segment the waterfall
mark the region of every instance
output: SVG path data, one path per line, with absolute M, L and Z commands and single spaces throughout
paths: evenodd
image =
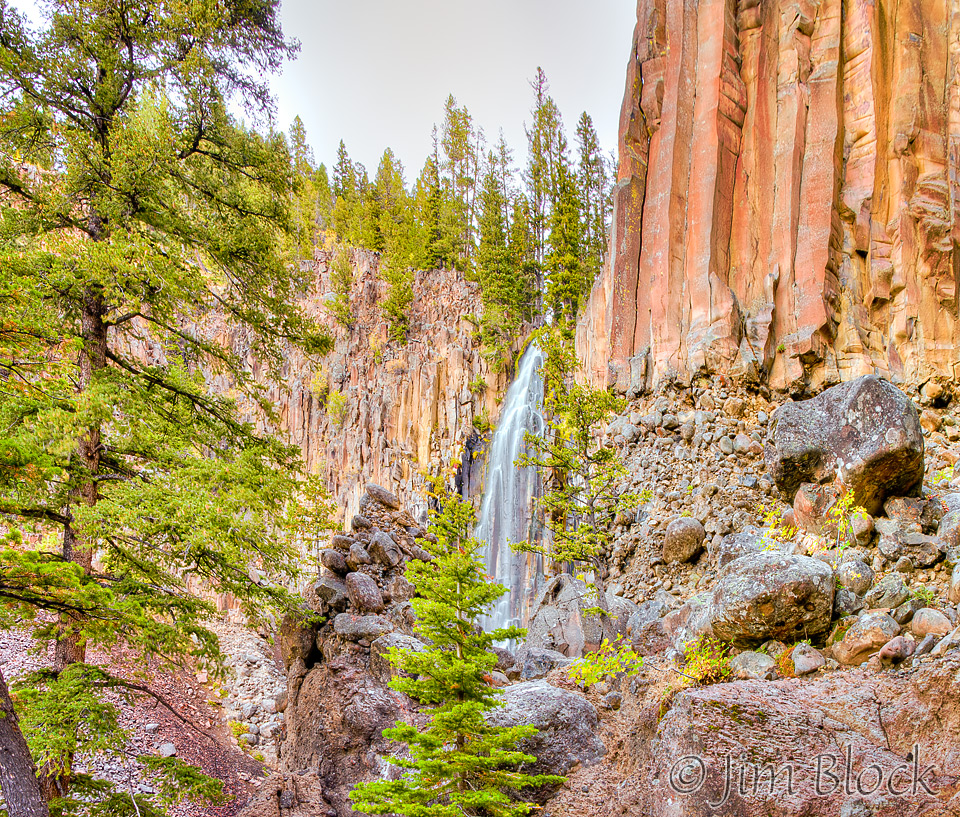
M 542 413 L 543 385 L 540 373 L 545 354 L 534 344 L 530 344 L 520 361 L 516 378 L 507 391 L 499 422 L 490 445 L 481 509 L 475 534 L 485 544 L 484 555 L 488 575 L 508 589 L 482 624 L 488 629 L 507 626 L 522 626 L 535 592 L 540 559 L 527 554 L 515 554 L 509 544 L 529 539 L 532 501 L 539 484 L 536 470 L 532 468 L 518 468 L 514 463 L 524 448 L 524 436 L 528 432 L 542 436 L 544 425 Z

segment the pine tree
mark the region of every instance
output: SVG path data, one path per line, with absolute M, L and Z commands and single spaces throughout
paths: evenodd
M 312 148 L 307 144 L 305 126 L 298 115 L 292 123 L 288 139 L 295 184 L 293 195 L 293 210 L 292 214 L 294 227 L 292 247 L 299 260 L 312 260 L 318 220 L 318 209 L 319 199 L 315 176 L 314 162 Z
M 534 107 L 531 112 L 532 122 L 526 133 L 528 141 L 528 161 L 525 177 L 529 193 L 530 221 L 534 238 L 534 256 L 538 265 L 543 266 L 546 254 L 550 215 L 557 193 L 557 169 L 562 129 L 562 123 L 559 111 L 554 101 L 549 95 L 549 86 L 544 70 L 538 66 L 536 78 L 530 84 L 534 92 Z
M 427 546 L 433 560 L 408 562 L 407 575 L 418 591 L 412 603 L 417 617 L 416 632 L 429 646 L 422 652 L 394 650 L 389 660 L 405 674 L 391 681 L 390 686 L 424 704 L 428 723 L 422 730 L 401 722 L 383 735 L 406 746 L 410 756 L 393 761 L 408 771 L 399 780 L 381 780 L 359 785 L 350 795 L 358 810 L 372 814 L 394 814 L 412 817 L 460 817 L 464 815 L 507 817 L 529 814 L 536 806 L 510 798 L 508 791 L 563 782 L 563 777 L 524 774 L 516 770 L 522 764 L 535 762 L 535 758 L 516 749 L 520 741 L 536 733 L 534 726 L 495 727 L 488 724 L 484 715 L 502 704 L 499 692 L 485 679 L 497 661 L 490 649 L 494 641 L 524 636 L 524 631 L 515 627 L 484 633 L 477 624 L 507 589 L 488 580 L 479 553 L 481 544 L 471 535 L 476 521 L 473 508 L 458 496 L 446 496 L 431 528 L 438 542 Z
M 579 161 L 577 179 L 582 201 L 583 227 L 583 262 L 591 282 L 602 266 L 605 253 L 611 206 L 610 187 L 606 164 L 592 120 L 587 113 L 583 112 L 577 125 L 577 141 Z
M 582 262 L 583 244 L 583 229 L 579 198 L 574 177 L 563 149 L 564 145 L 561 139 L 561 152 L 557 167 L 557 193 L 550 217 L 550 231 L 548 239 L 546 301 L 558 324 L 570 326 L 576 319 L 581 301 L 585 294 L 590 280 Z
M 0 335 L 4 387 L 0 392 L 0 506 L 9 534 L 0 547 L 0 627 L 31 625 L 39 646 L 54 646 L 53 665 L 19 679 L 13 694 L 24 735 L 41 767 L 42 792 L 66 810 L 102 803 L 103 814 L 156 813 L 160 799 L 172 793 L 209 795 L 214 789 L 177 759 L 147 759 L 147 775 L 160 779 L 158 797 L 131 796 L 73 772 L 73 755 L 89 750 L 116 750 L 122 740 L 110 694 L 134 692 L 128 683 L 87 662 L 89 648 L 125 643 L 146 662 L 199 664 L 219 673 L 223 659 L 215 636 L 204 624 L 217 610 L 194 590 L 197 580 L 209 591 L 234 594 L 251 617 L 294 603 L 281 584 L 296 574 L 298 553 L 282 519 L 298 490 L 299 453 L 240 418 L 257 409 L 272 419 L 271 404 L 241 358 L 204 333 L 211 310 L 246 329 L 265 371 L 280 371 L 283 344 L 293 340 L 311 354 L 329 350 L 330 340 L 300 314 L 295 296 L 308 280 L 282 251 L 289 230 L 293 164 L 282 135 L 263 136 L 237 123 L 227 110 L 236 95 L 261 112 L 271 101 L 264 77 L 292 52 L 278 26 L 279 0 L 224 5 L 153 0 L 55 0 L 45 6 L 44 26 L 31 30 L 7 2 L 0 2 Z M 228 394 L 209 391 L 213 376 L 233 386 Z

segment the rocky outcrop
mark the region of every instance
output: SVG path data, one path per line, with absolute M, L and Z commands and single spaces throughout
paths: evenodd
M 378 275 L 379 255 L 370 251 L 352 250 L 351 327 L 336 324 L 328 305 L 335 295 L 329 275 L 335 250 L 329 243 L 316 249 L 314 285 L 298 300 L 305 313 L 327 327 L 336 341 L 332 353 L 314 360 L 297 348 L 287 348 L 279 383 L 270 385 L 268 393 L 276 408 L 278 429 L 302 451 L 308 472 L 321 474 L 347 519 L 356 513 L 368 481 L 393 490 L 422 525 L 427 519 L 425 477 L 461 466 L 460 480 L 468 493 L 478 493 L 482 484 L 483 459 L 478 429 L 496 420 L 499 409 L 497 399 L 509 383 L 510 371 L 498 368 L 482 354 L 469 317 L 479 310 L 479 291 L 458 272 L 447 270 L 422 271 L 415 273 L 407 342 L 392 342 L 381 309 L 389 285 Z M 253 351 L 251 339 L 214 314 L 209 318 L 206 333 L 241 356 L 256 377 L 262 368 Z M 214 379 L 213 388 L 227 393 L 232 384 Z M 461 450 L 470 452 L 461 463 Z
M 767 382 L 776 389 L 810 390 L 872 372 L 920 383 L 932 378 L 952 379 L 960 325 L 957 321 L 960 217 L 960 18 L 954 6 L 913 0 L 899 4 L 830 0 L 806 5 L 752 0 L 640 0 L 620 119 L 619 158 L 609 258 L 578 326 L 577 347 L 593 381 L 636 393 L 673 377 L 687 383 L 698 375 L 722 373 Z
M 825 484 L 836 481 L 854 492 L 856 502 L 872 514 L 880 513 L 887 496 L 903 496 L 918 493 L 923 478 L 924 444 L 917 409 L 905 393 L 873 374 L 829 389 L 809 400 L 781 405 L 774 413 L 768 428 L 765 452 L 767 468 L 784 498 L 791 503 L 803 483 Z

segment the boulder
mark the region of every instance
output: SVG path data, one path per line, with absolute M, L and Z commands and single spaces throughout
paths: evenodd
M 899 573 L 889 573 L 880 580 L 864 597 L 864 601 L 868 608 L 895 608 L 910 598 L 910 592 L 906 586 L 902 577 Z
M 716 562 L 718 567 L 722 567 L 744 555 L 761 552 L 764 546 L 764 542 L 761 531 L 754 526 L 747 526 L 742 530 L 723 537 L 712 555 Z
M 426 649 L 425 645 L 415 637 L 401 633 L 393 632 L 381 636 L 373 640 L 370 646 L 370 671 L 373 676 L 385 684 L 400 671 L 388 660 L 387 653 L 394 648 L 410 652 L 421 652 Z
M 557 651 L 541 649 L 534 647 L 527 647 L 519 651 L 516 660 L 516 676 L 523 681 L 527 681 L 542 678 L 555 669 L 570 665 L 573 661 Z
M 334 620 L 334 630 L 336 634 L 351 641 L 367 640 L 371 642 L 381 636 L 393 631 L 393 626 L 388 619 L 377 615 L 368 615 L 364 616 L 345 613 L 341 613 Z
M 898 532 L 890 534 L 881 535 L 878 545 L 879 552 L 889 561 L 896 562 L 906 556 L 915 567 L 922 568 L 932 566 L 943 556 L 939 540 L 919 532 Z
M 345 557 L 341 551 L 332 549 L 324 549 L 320 554 L 320 560 L 322 565 L 336 574 L 343 575 L 350 571 Z
M 358 571 L 362 566 L 371 564 L 372 560 L 367 550 L 360 543 L 354 543 L 350 548 L 346 558 L 347 563 L 351 571 Z
M 349 600 L 346 585 L 338 579 L 331 577 L 320 577 L 309 589 L 305 594 L 305 598 L 313 610 L 324 614 L 328 611 L 339 612 L 345 610 Z
M 947 511 L 938 524 L 937 536 L 942 546 L 948 553 L 948 559 L 955 564 L 960 563 L 960 507 Z
M 524 770 L 530 773 L 538 773 L 564 775 L 576 765 L 590 766 L 599 762 L 607 750 L 597 735 L 599 720 L 595 708 L 581 696 L 552 686 L 542 679 L 516 684 L 506 688 L 502 696 L 505 706 L 492 710 L 486 717 L 493 726 L 505 727 L 531 724 L 540 731 L 521 742 L 521 749 L 537 757 L 536 763 Z
M 816 558 L 768 552 L 743 557 L 727 565 L 719 574 L 712 598 L 710 621 L 714 636 L 737 645 L 757 644 L 772 638 L 790 642 L 816 635 L 829 627 L 832 615 L 835 586 L 834 572 L 830 566 Z
M 369 544 L 369 553 L 372 558 L 381 564 L 388 568 L 393 567 L 400 563 L 403 558 L 403 553 L 400 547 L 392 537 L 384 532 L 378 531 L 372 537 Z
M 742 680 L 756 679 L 761 680 L 771 680 L 776 672 L 776 661 L 770 656 L 766 654 L 752 651 L 744 651 L 730 659 L 729 666 L 735 679 Z
M 837 571 L 837 580 L 841 586 L 848 589 L 860 597 L 866 594 L 872 586 L 875 576 L 874 572 L 868 564 L 860 558 L 855 556 L 843 559 Z
M 631 638 L 638 635 L 643 626 L 650 622 L 661 618 L 671 611 L 677 608 L 680 604 L 679 600 L 663 590 L 658 590 L 652 599 L 642 602 L 634 613 L 629 618 L 626 631 L 626 637 Z
M 390 510 L 400 510 L 400 502 L 397 496 L 383 487 L 373 483 L 366 484 L 366 492 L 368 496 Z
M 790 657 L 793 663 L 794 673 L 797 677 L 808 675 L 820 669 L 825 666 L 826 660 L 821 652 L 817 649 L 808 644 L 800 643 L 793 648 Z
M 315 771 L 294 773 L 276 773 L 267 778 L 239 813 L 239 817 L 336 817 L 337 812 L 323 796 L 323 786 Z
M 712 623 L 712 594 L 702 593 L 692 597 L 679 607 L 666 615 L 658 624 L 662 624 L 662 630 L 665 636 L 677 651 L 682 652 L 685 646 L 691 642 L 698 640 L 702 636 L 713 636 Z
M 568 657 L 578 657 L 599 647 L 604 636 L 604 628 L 599 616 L 586 611 L 596 606 L 596 599 L 590 598 L 586 584 L 567 574 L 560 574 L 547 582 L 532 609 L 526 642 L 527 646 L 557 651 Z
M 948 592 L 948 601 L 952 604 L 960 604 L 960 562 L 952 570 Z
M 836 531 L 836 521 L 829 518 L 828 514 L 839 498 L 839 493 L 836 488 L 831 485 L 822 485 L 814 483 L 803 483 L 799 487 L 793 500 L 793 507 L 795 523 L 803 531 L 817 535 Z
M 414 597 L 416 593 L 416 588 L 410 581 L 403 576 L 395 576 L 386 583 L 385 590 L 389 595 L 392 603 L 402 603 L 407 601 Z
M 670 522 L 667 527 L 663 547 L 663 558 L 666 563 L 681 562 L 689 562 L 695 559 L 702 550 L 705 533 L 703 526 L 699 521 L 690 517 L 679 517 Z
M 845 486 L 854 491 L 857 503 L 874 515 L 879 512 L 887 496 L 913 496 L 919 491 L 923 477 L 924 443 L 916 407 L 902 391 L 877 375 L 867 375 L 828 389 L 810 400 L 782 404 L 775 412 L 768 427 L 765 451 L 766 467 L 782 495 L 791 503 L 803 483 L 831 484 L 839 477 Z
M 346 552 L 355 541 L 351 536 L 340 533 L 336 533 L 331 536 L 330 546 L 333 549 Z
M 900 627 L 892 617 L 884 613 L 875 611 L 862 614 L 847 631 L 841 641 L 832 648 L 835 659 L 845 665 L 860 665 L 900 633 Z
M 950 632 L 953 628 L 951 621 L 941 611 L 931 608 L 922 608 L 915 613 L 911 621 L 911 630 L 918 639 L 930 634 L 942 636 Z
M 881 649 L 878 654 L 879 659 L 882 666 L 886 667 L 898 665 L 911 656 L 917 651 L 917 643 L 914 641 L 902 635 L 898 635 L 885 644 Z
M 384 604 L 381 592 L 375 580 L 369 575 L 354 572 L 347 575 L 345 584 L 351 604 L 359 611 L 377 613 L 383 609 Z

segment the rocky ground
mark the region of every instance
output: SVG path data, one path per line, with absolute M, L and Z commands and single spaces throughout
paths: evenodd
M 960 814 L 960 708 L 956 707 L 960 636 L 956 606 L 960 595 L 960 485 L 952 476 L 959 427 L 941 392 L 931 388 L 914 395 L 921 411 L 902 392 L 873 377 L 839 387 L 814 401 L 780 407 L 764 395 L 715 387 L 636 399 L 607 432 L 633 476 L 621 489 L 650 492 L 636 512 L 620 520 L 608 563 L 608 603 L 618 630 L 646 660 L 639 672 L 610 675 L 588 688 L 572 683 L 566 669 L 584 651 L 596 648 L 604 634 L 579 581 L 564 573 L 547 579 L 533 611 L 527 640 L 514 654 L 502 653 L 491 682 L 504 688 L 505 707 L 494 716 L 502 723 L 534 722 L 541 731 L 528 748 L 539 758 L 537 769 L 569 776 L 564 787 L 538 796 L 547 815 L 841 815 Z M 280 637 L 288 688 L 286 740 L 280 745 L 281 774 L 273 776 L 244 814 L 286 817 L 351 814 L 346 796 L 355 781 L 396 773 L 380 731 L 398 719 L 416 719 L 415 706 L 386 686 L 391 671 L 382 654 L 393 645 L 416 647 L 403 564 L 421 556 L 422 531 L 391 492 L 370 484 L 347 533 L 335 536 L 322 554 L 323 572 L 304 599 L 326 622 L 304 631 L 286 623 Z M 840 498 L 847 487 L 865 509 L 856 510 Z
M 222 623 L 215 626 L 230 669 L 223 683 L 209 681 L 204 673 L 171 672 L 148 672 L 144 679 L 135 668 L 131 656 L 119 650 L 108 655 L 92 651 L 89 660 L 147 687 L 153 695 L 111 696 L 119 710 L 121 726 L 130 733 L 125 758 L 78 758 L 78 771 L 88 771 L 133 792 L 148 793 L 152 790 L 136 757 L 142 755 L 176 756 L 224 782 L 224 789 L 231 802 L 219 807 L 205 807 L 185 802 L 171 808 L 171 817 L 230 817 L 260 789 L 271 762 L 276 763 L 276 742 L 283 719 L 282 713 L 269 714 L 269 693 L 283 692 L 284 682 L 274 656 L 274 647 L 259 635 L 239 625 Z M 27 630 L 5 630 L 0 641 L 0 665 L 9 682 L 22 673 L 49 665 L 49 659 L 36 654 Z M 242 731 L 232 726 L 235 721 L 245 727 Z

